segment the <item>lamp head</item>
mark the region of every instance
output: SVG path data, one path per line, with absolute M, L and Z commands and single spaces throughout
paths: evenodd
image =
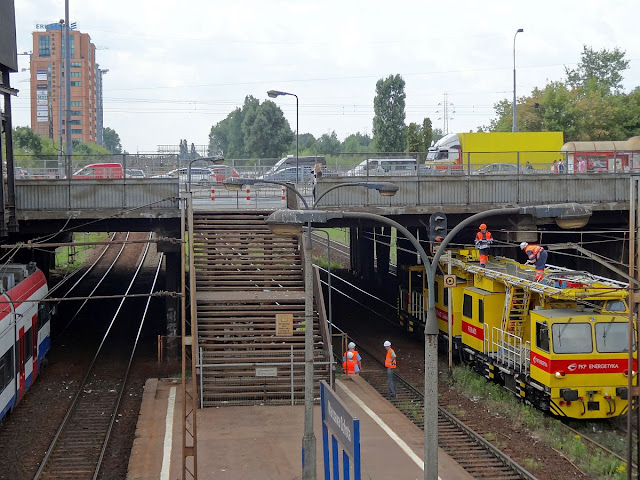
M 225 179 L 224 184 L 225 189 L 229 191 L 238 191 L 242 190 L 242 189 L 245 184 L 245 179 L 241 177 L 230 177 Z
M 521 28 L 519 28 L 516 33 L 523 33 L 524 30 Z
M 268 97 L 273 98 L 284 95 L 291 95 L 290 93 L 281 91 L 273 90 L 268 90 L 267 93 Z
M 367 183 L 363 182 L 359 184 L 369 189 L 377 190 L 382 196 L 394 196 L 397 192 L 399 188 L 396 184 L 389 182 L 371 183 Z

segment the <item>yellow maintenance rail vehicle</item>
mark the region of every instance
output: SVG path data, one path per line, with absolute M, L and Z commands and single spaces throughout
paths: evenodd
M 580 419 L 610 418 L 626 413 L 629 375 L 635 376 L 637 371 L 637 352 L 634 356 L 632 372 L 628 370 L 629 327 L 628 284 L 588 273 L 547 265 L 544 283 L 536 282 L 534 268 L 503 257 L 491 258 L 485 268 L 479 267 L 477 250 L 459 249 L 440 259 L 440 271 L 452 273 L 436 275 L 434 296 L 440 334 L 447 340 L 451 331 L 453 348 L 459 357 L 488 379 L 497 382 L 530 404 L 556 415 Z M 398 305 L 398 321 L 408 331 L 422 335 L 426 317 L 428 293 L 424 266 L 410 266 L 403 274 Z

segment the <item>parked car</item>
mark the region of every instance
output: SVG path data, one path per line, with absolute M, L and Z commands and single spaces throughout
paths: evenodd
M 494 164 L 489 164 L 477 170 L 472 172 L 472 175 L 515 175 L 519 172 L 517 164 L 499 163 L 492 163 Z
M 123 178 L 124 176 L 122 165 L 118 163 L 99 163 L 97 164 L 91 164 L 82 168 L 73 174 L 73 179 L 93 179 L 116 178 Z
M 232 167 L 225 165 L 216 165 L 209 168 L 211 172 L 210 176 L 214 182 L 219 183 L 223 183 L 226 178 L 233 177 L 239 177 L 238 172 Z
M 143 170 L 139 169 L 135 169 L 127 168 L 126 171 L 126 177 L 129 178 L 145 178 L 146 176 Z
M 209 168 L 195 167 L 191 167 L 191 184 L 205 183 L 209 183 L 213 181 L 211 177 L 212 172 Z M 159 175 L 154 175 L 153 178 L 178 178 L 180 183 L 189 183 L 188 172 L 188 167 L 183 167 L 181 168 L 172 170 L 165 174 Z
M 299 176 L 296 167 L 289 167 L 265 174 L 261 178 L 267 180 L 295 183 L 297 182 L 302 183 L 310 183 L 312 179 L 313 175 L 312 167 L 305 166 L 300 168 Z M 323 166 L 322 171 L 322 176 L 327 177 L 333 177 L 337 176 L 337 173 Z

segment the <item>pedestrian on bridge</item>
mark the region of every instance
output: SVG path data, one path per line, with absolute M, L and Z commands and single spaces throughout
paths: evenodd
M 544 270 L 546 263 L 548 255 L 547 251 L 539 245 L 531 245 L 526 242 L 522 242 L 519 247 L 527 254 L 529 261 L 535 265 L 536 272 L 535 277 L 536 282 L 542 282 L 544 278 Z
M 359 370 L 357 361 L 354 356 L 353 352 L 349 351 L 346 355 L 346 359 L 343 362 L 343 373 L 347 375 L 359 375 Z
M 356 346 L 354 342 L 349 342 L 348 346 L 348 350 L 343 354 L 343 362 L 345 362 L 346 361 L 348 352 L 352 352 L 357 363 L 359 370 L 360 374 L 362 371 L 361 362 L 362 358 L 358 351 L 356 350 Z
M 487 229 L 487 225 L 483 223 L 479 225 L 480 231 L 476 234 L 475 243 L 476 247 L 479 251 L 480 266 L 485 269 L 490 249 L 490 245 L 494 242 L 491 233 Z
M 396 398 L 396 393 L 394 373 L 396 368 L 396 356 L 395 352 L 391 347 L 391 342 L 387 340 L 383 344 L 387 352 L 385 359 L 385 366 L 387 370 L 387 380 L 390 391 L 389 398 Z

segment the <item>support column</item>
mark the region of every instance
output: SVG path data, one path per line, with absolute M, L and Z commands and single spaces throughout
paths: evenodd
M 176 292 L 180 291 L 181 273 L 180 271 L 181 267 L 180 256 L 179 252 L 167 252 L 165 256 L 166 286 L 167 291 Z M 180 299 L 177 297 L 167 297 L 165 305 L 166 309 L 166 334 L 172 336 L 178 336 L 178 332 L 180 305 Z
M 358 273 L 358 266 L 357 262 L 358 254 L 358 248 L 359 246 L 357 241 L 358 237 L 357 233 L 358 233 L 357 227 L 352 226 L 349 230 L 350 240 L 349 244 L 350 248 L 350 269 L 352 274 L 357 275 Z
M 377 273 L 380 277 L 385 276 L 389 273 L 390 253 L 390 227 L 375 227 L 376 242 L 375 245 Z
M 365 281 L 371 281 L 374 277 L 374 246 L 373 235 L 374 229 L 371 227 L 359 227 L 358 230 L 358 271 L 360 275 Z

